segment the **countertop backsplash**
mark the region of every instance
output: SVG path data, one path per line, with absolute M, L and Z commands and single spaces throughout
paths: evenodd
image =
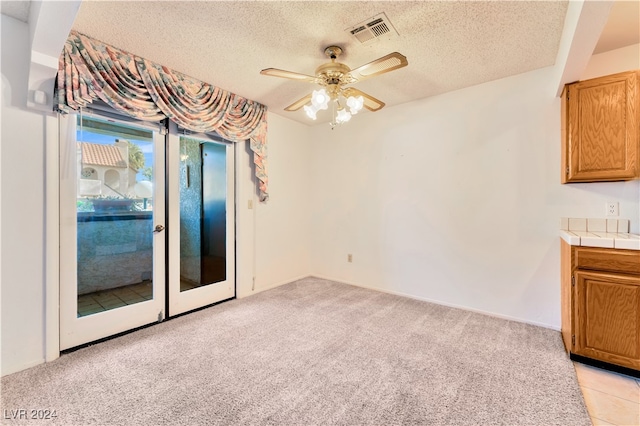
M 571 245 L 595 247 L 640 250 L 640 235 L 629 233 L 630 223 L 628 219 L 581 218 L 561 218 L 560 231 L 560 235 L 567 243 Z

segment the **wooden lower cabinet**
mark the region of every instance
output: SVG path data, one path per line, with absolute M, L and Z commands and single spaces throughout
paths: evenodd
M 574 273 L 575 279 L 574 301 L 575 307 L 575 343 L 573 351 L 575 354 L 631 368 L 640 370 L 640 277 L 594 272 L 583 272 L 578 270 Z
M 615 365 L 640 371 L 640 251 L 608 249 L 570 246 L 562 240 L 562 333 L 566 348 L 572 354 Z

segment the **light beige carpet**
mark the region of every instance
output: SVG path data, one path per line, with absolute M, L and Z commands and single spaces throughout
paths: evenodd
M 564 352 L 559 332 L 314 278 L 308 278 L 240 300 L 234 300 L 62 356 L 53 362 L 2 378 L 2 410 L 29 409 L 55 409 L 58 425 L 167 425 L 250 424 L 303 425 L 311 424 L 370 425 L 414 424 L 421 425 L 591 425 L 571 364 Z M 18 424 L 22 421 L 2 419 L 5 424 Z M 32 420 L 39 425 L 53 422 Z

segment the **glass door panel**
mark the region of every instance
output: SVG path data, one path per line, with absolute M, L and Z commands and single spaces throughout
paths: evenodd
M 164 293 L 164 181 L 153 176 L 164 176 L 164 137 L 160 135 L 158 123 L 152 127 L 93 115 L 64 118 L 67 137 L 61 143 L 61 335 L 61 348 L 69 348 L 164 318 Z
M 224 144 L 180 137 L 180 151 L 189 154 L 181 156 L 180 171 L 180 279 L 181 283 L 180 292 L 226 280 L 226 148 Z
M 153 189 L 152 178 L 154 154 L 153 130 L 135 129 L 86 117 L 79 124 L 77 135 L 79 152 L 78 167 L 81 171 L 77 180 L 77 278 L 78 316 L 84 316 L 153 299 Z
M 215 139 L 205 135 L 194 137 L 177 137 L 169 143 L 169 182 L 170 200 L 174 196 L 180 200 L 179 206 L 173 206 L 170 215 L 170 241 L 179 241 L 179 245 L 170 243 L 170 316 L 233 297 L 235 293 L 234 254 L 234 226 L 233 145 L 220 139 Z

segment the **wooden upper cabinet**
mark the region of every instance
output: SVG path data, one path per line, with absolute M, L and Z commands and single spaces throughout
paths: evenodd
M 640 118 L 640 100 L 639 89 L 640 71 L 632 71 L 583 81 L 565 85 L 562 97 L 561 109 L 562 119 L 562 183 L 628 180 L 640 177 L 640 133 L 638 129 Z

